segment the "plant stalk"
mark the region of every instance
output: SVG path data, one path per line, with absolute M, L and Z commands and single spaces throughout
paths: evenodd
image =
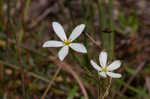
M 46 96 L 53 83 L 60 71 L 62 67 L 61 65 L 57 70 L 55 74 L 52 79 L 52 81 L 51 79 L 45 91 L 44 92 L 44 93 L 41 98 L 41 99 L 45 99 Z

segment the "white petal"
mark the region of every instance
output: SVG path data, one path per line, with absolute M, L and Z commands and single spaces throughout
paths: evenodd
M 100 65 L 104 68 L 106 66 L 107 60 L 107 52 L 103 51 L 102 51 L 99 56 Z
M 100 73 L 98 74 L 104 78 L 106 78 L 108 76 L 104 73 L 106 72 L 99 72 Z
M 92 59 L 91 61 L 90 61 L 92 66 L 98 71 L 101 71 L 102 70 L 100 66 L 96 64 Z
M 67 55 L 69 51 L 69 46 L 63 46 L 65 47 L 61 48 L 58 54 L 59 59 L 62 61 L 64 60 L 64 59 Z
M 108 66 L 107 70 L 108 69 L 110 71 L 112 71 L 119 68 L 121 66 L 121 62 L 118 60 L 117 60 L 113 62 Z
M 57 35 L 62 41 L 67 40 L 67 38 L 63 28 L 58 22 L 54 22 L 53 21 L 52 26 L 54 30 Z
M 64 43 L 59 41 L 46 41 L 43 45 L 43 47 L 59 47 L 64 46 Z
M 78 52 L 85 53 L 87 53 L 87 51 L 84 45 L 79 43 L 71 43 L 69 46 L 74 50 Z
M 107 76 L 108 75 L 113 78 L 118 78 L 122 77 L 121 74 L 111 72 L 107 72 Z
M 84 30 L 85 26 L 84 24 L 80 24 L 82 25 L 78 25 L 72 32 L 69 38 L 71 41 L 71 42 L 77 38 L 82 32 Z

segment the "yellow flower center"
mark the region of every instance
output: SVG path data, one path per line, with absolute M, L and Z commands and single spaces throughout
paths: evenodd
M 102 69 L 102 72 L 106 72 L 104 73 L 108 72 L 107 67 L 106 67 Z
M 72 39 L 68 39 L 70 40 L 64 40 L 64 44 L 66 45 L 69 45 Z

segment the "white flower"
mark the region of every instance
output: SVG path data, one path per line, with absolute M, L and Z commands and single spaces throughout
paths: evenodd
M 54 41 L 56 40 L 46 41 L 43 45 L 43 47 L 62 47 L 58 54 L 59 59 L 62 61 L 64 60 L 64 59 L 67 55 L 69 51 L 69 47 L 70 47 L 75 51 L 83 53 L 87 53 L 87 51 L 83 44 L 79 43 L 72 43 L 82 32 L 84 30 L 85 26 L 84 24 L 78 25 L 72 32 L 69 38 L 67 39 L 66 35 L 63 28 L 59 23 L 55 22 L 54 23 L 53 21 L 52 26 L 56 34 L 62 41 Z
M 107 77 L 107 75 L 113 78 L 120 78 L 121 76 L 121 74 L 115 73 L 112 72 L 112 71 L 117 69 L 121 66 L 121 62 L 118 60 L 116 60 L 109 65 L 107 63 L 107 52 L 103 51 L 102 51 L 99 56 L 99 59 L 101 67 L 98 65 L 92 60 L 90 61 L 92 66 L 98 71 L 99 75 L 105 78 Z

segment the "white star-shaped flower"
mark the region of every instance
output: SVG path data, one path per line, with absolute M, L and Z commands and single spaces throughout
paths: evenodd
M 101 67 L 98 65 L 92 60 L 90 61 L 92 66 L 97 70 L 99 75 L 105 78 L 107 77 L 107 75 L 113 78 L 120 78 L 121 76 L 121 74 L 115 73 L 112 72 L 117 69 L 121 66 L 121 62 L 119 60 L 115 60 L 115 61 L 108 65 L 107 62 L 107 52 L 103 51 L 102 51 L 99 56 L 99 59 Z
M 43 44 L 43 47 L 62 47 L 58 54 L 59 59 L 62 61 L 64 60 L 64 59 L 67 55 L 69 51 L 69 47 L 70 47 L 75 51 L 83 53 L 87 53 L 87 51 L 83 44 L 79 43 L 72 43 L 82 32 L 84 30 L 85 26 L 84 24 L 78 25 L 72 32 L 68 39 L 67 38 L 67 37 L 62 26 L 57 22 L 53 22 L 52 25 L 53 28 L 56 34 L 62 41 L 57 41 L 53 40 L 47 41 Z

